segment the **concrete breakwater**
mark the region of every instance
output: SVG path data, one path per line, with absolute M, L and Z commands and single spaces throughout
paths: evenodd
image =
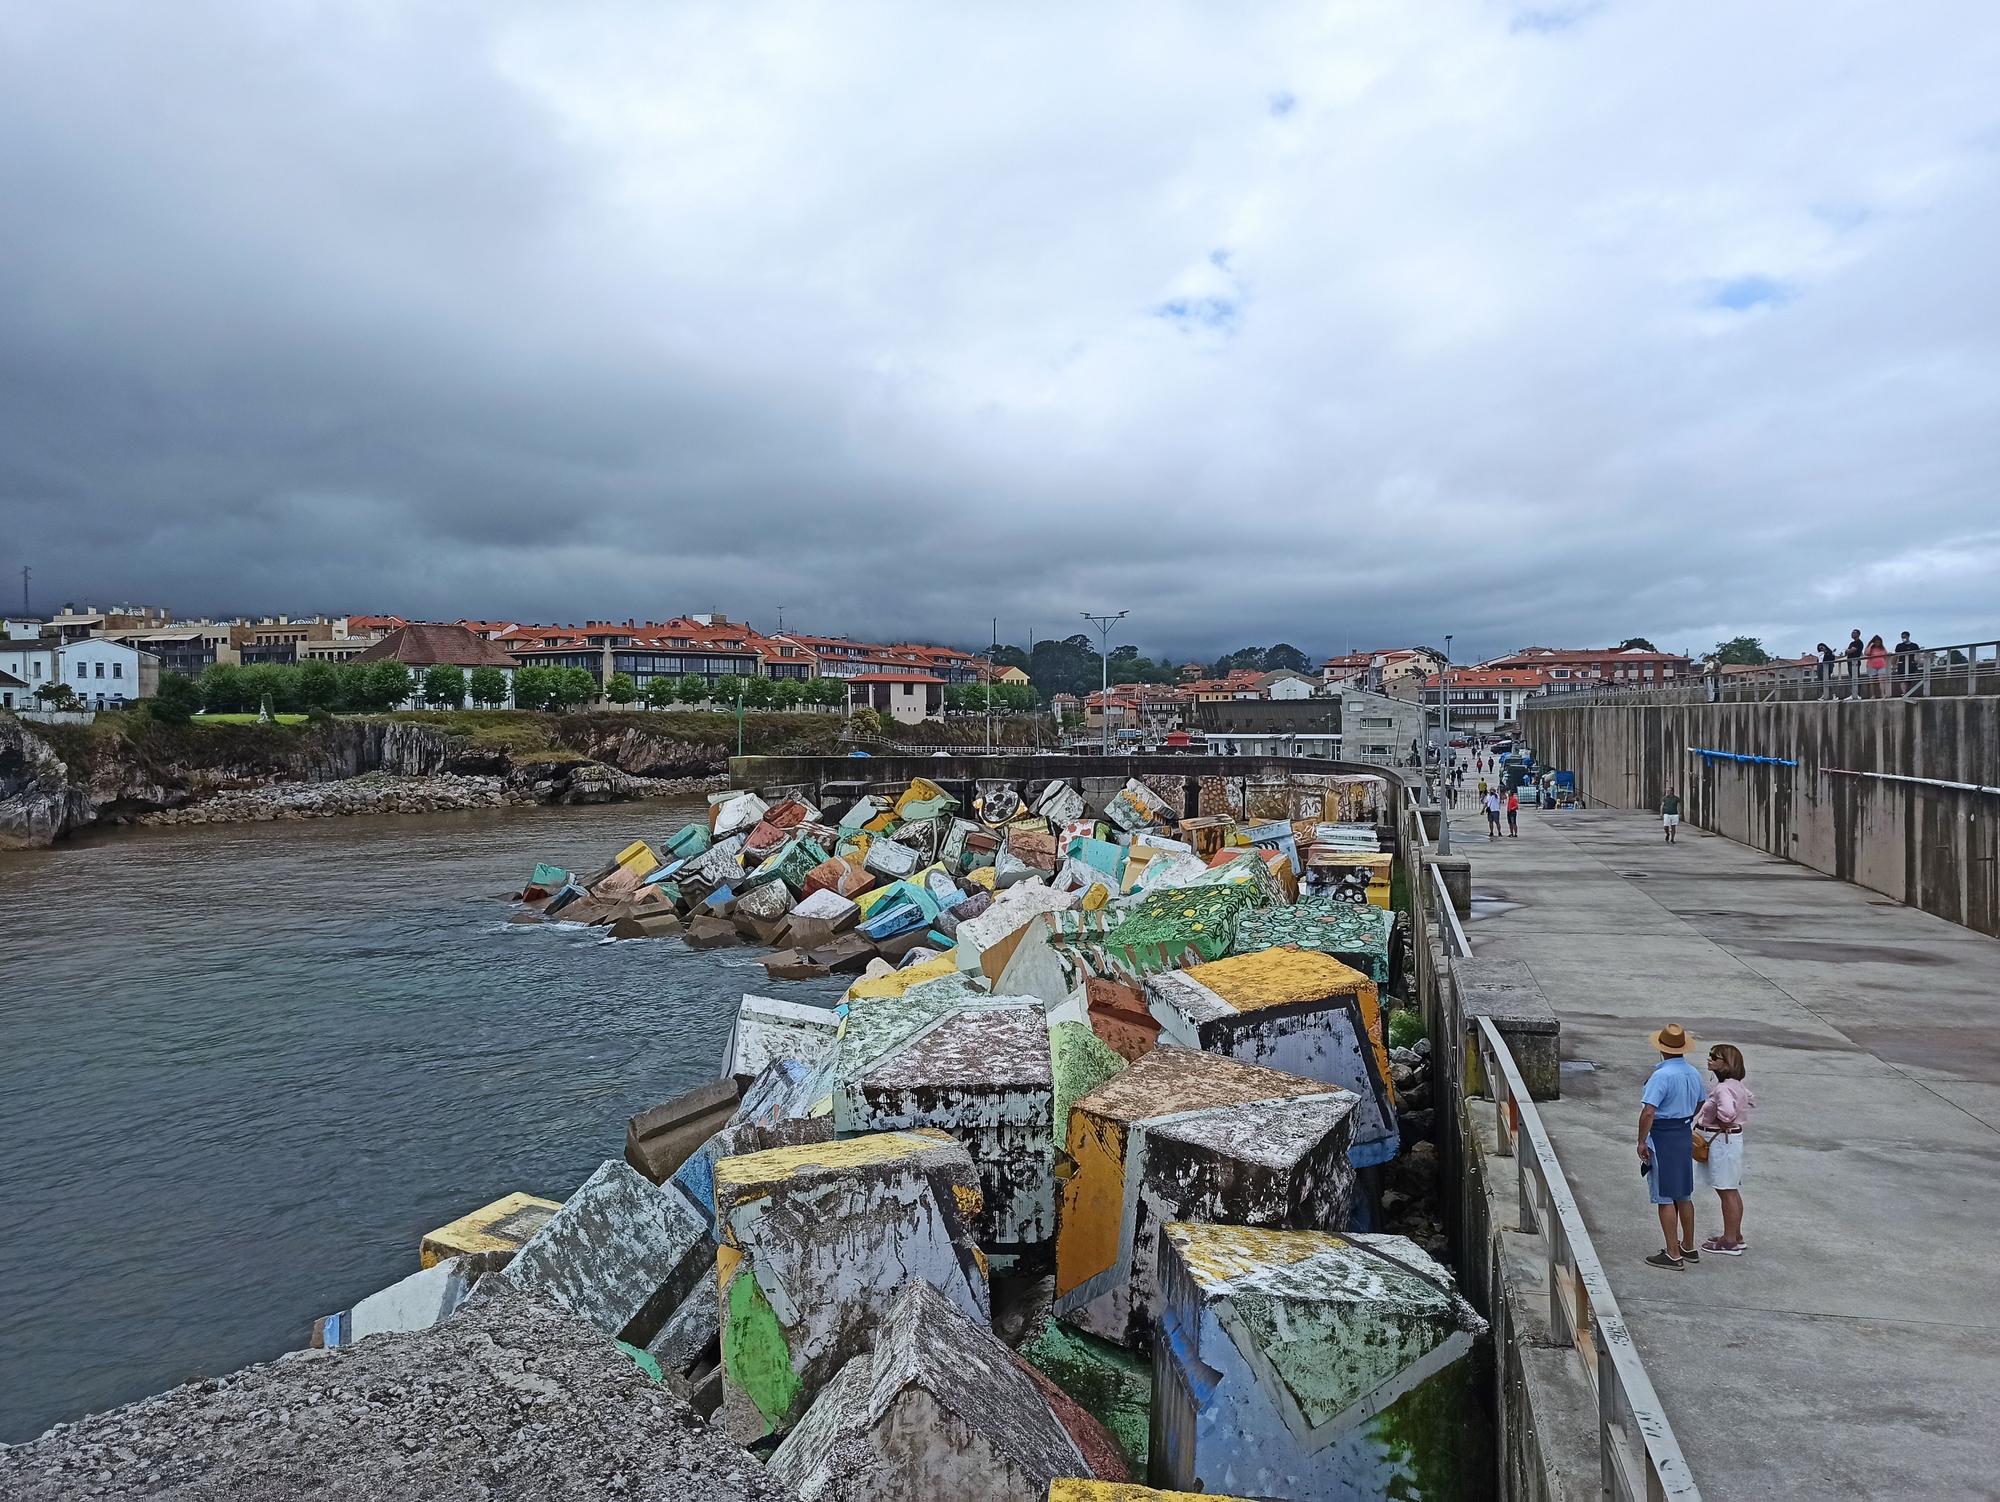
M 320 1323 L 328 1347 L 59 1429 L 0 1457 L 0 1489 L 54 1497 L 86 1479 L 115 1496 L 188 1481 L 208 1435 L 228 1429 L 230 1476 L 282 1462 L 300 1487 L 335 1477 L 372 1495 L 470 1495 L 497 1464 L 518 1484 L 578 1496 L 1123 1498 L 1128 1475 L 1203 1492 L 1281 1498 L 1482 1496 L 1486 1485 L 1471 1394 L 1482 1328 L 1439 1264 L 1408 1238 L 1370 1230 L 1385 1150 L 1414 1126 L 1396 1097 L 1423 1087 L 1425 1047 L 1390 1048 L 1394 918 L 1378 823 L 1339 816 L 1382 794 L 1318 784 L 1316 816 L 1279 823 L 1179 808 L 1128 782 L 1092 803 L 1068 783 L 1027 790 L 1026 810 L 990 789 L 969 809 L 929 785 L 827 815 L 784 794 L 724 796 L 668 840 L 633 840 L 596 872 L 534 871 L 526 910 L 561 928 L 596 917 L 735 922 L 744 898 L 768 887 L 803 931 L 818 921 L 871 947 L 837 1007 L 745 996 L 713 1081 L 632 1117 L 625 1148 L 564 1201 L 508 1192 L 425 1235 L 418 1272 Z M 469 1392 L 505 1411 L 507 1424 L 470 1419 Z M 853 897 L 807 878 L 837 861 Z M 901 906 L 919 911 L 918 942 L 898 945 Z M 934 858 L 902 875 L 873 873 L 915 850 Z M 804 868 L 802 840 L 836 849 Z

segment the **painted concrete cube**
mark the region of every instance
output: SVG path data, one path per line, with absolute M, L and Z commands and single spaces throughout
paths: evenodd
M 654 1185 L 623 1161 L 608 1159 L 516 1253 L 506 1267 L 483 1278 L 472 1294 L 476 1300 L 509 1288 L 562 1308 L 610 1335 L 641 1347 L 650 1341 L 710 1266 L 711 1246 L 704 1218 L 677 1187 Z
M 1305 886 L 1312 894 L 1358 904 L 1366 903 L 1385 910 L 1391 906 L 1392 856 L 1384 852 L 1315 847 Z
M 485 1253 L 515 1253 L 560 1207 L 559 1202 L 519 1192 L 504 1196 L 422 1236 L 419 1248 L 419 1265 L 426 1270 L 451 1257 Z
M 915 1281 L 904 1286 L 877 1331 L 873 1351 L 849 1361 L 771 1457 L 770 1475 L 806 1502 L 931 1502 L 940 1498 L 978 1498 L 1004 1502 L 1041 1502 L 1052 1480 L 1065 1475 L 1100 1475 L 1087 1450 L 1108 1450 L 1112 1476 L 1125 1474 L 1115 1447 L 1089 1417 L 1049 1389 L 984 1324 L 969 1319 L 933 1288 Z M 1066 1415 L 1096 1431 L 1080 1440 L 1063 1421 Z
M 1175 1223 L 1163 1233 L 1150 1478 L 1164 1486 L 1319 1502 L 1323 1499 L 1449 1499 L 1486 1494 L 1490 1481 L 1479 1461 L 1472 1352 L 1486 1325 L 1455 1290 L 1446 1271 L 1406 1238 Z
M 1060 1192 L 1054 1309 L 1076 1327 L 1132 1348 L 1142 1348 L 1152 1334 L 1158 1229 L 1169 1220 L 1213 1220 L 1252 1225 L 1330 1229 L 1347 1223 L 1355 1179 L 1349 1159 L 1351 1122 L 1358 1104 L 1353 1094 L 1315 1081 L 1193 1050 L 1163 1046 L 1076 1102 L 1070 1113 L 1066 1145 L 1068 1174 Z
M 1324 954 L 1281 946 L 1147 979 L 1145 992 L 1164 1041 L 1220 1054 L 1344 1088 L 1361 1097 L 1353 1126 L 1352 1160 L 1358 1168 L 1383 1163 L 1396 1156 L 1399 1140 L 1376 984 L 1366 975 Z
M 871 1348 L 879 1322 L 906 1281 L 927 1281 L 969 1317 L 984 1322 L 990 1317 L 985 1261 L 972 1236 L 981 1201 L 976 1172 L 964 1147 L 938 1131 L 906 1131 L 776 1149 L 720 1160 L 713 1171 L 719 1245 L 716 1260 L 721 1317 L 722 1405 L 717 1421 L 742 1442 L 790 1429 L 849 1360 Z
M 835 1068 L 834 1125 L 841 1135 L 930 1126 L 947 1132 L 963 1144 L 977 1167 L 983 1201 L 976 1234 L 983 1249 L 1005 1255 L 1019 1254 L 1052 1240 L 1055 1229 L 1052 1122 L 1054 1081 L 1051 1039 L 1042 1005 L 1031 999 L 970 999 L 954 987 L 852 1003 Z
M 836 1008 L 744 994 L 722 1060 L 722 1075 L 745 1087 L 775 1059 L 792 1057 L 813 1067 L 830 1058 L 838 1039 L 842 1013 Z
M 1293 907 L 1276 906 L 1248 911 L 1237 920 L 1232 953 L 1249 954 L 1282 945 L 1325 953 L 1368 976 L 1380 987 L 1390 980 L 1395 914 L 1383 908 L 1324 897 L 1304 897 Z

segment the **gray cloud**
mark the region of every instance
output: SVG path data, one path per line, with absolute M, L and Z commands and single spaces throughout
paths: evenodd
M 1793 650 L 1856 625 L 1942 642 L 1992 634 L 2000 452 L 2000 308 L 1987 263 L 2000 226 L 2000 31 L 1984 5 L 1919 0 L 1896 28 L 1797 2 L 1724 15 L 1631 5 L 1271 7 L 1015 8 L 408 4 L 70 2 L 0 19 L 0 570 L 34 564 L 41 599 L 126 597 L 202 609 L 382 610 L 564 620 L 706 608 L 835 630 L 962 640 L 1067 633 L 1081 609 L 1132 609 L 1131 640 L 1177 657 L 1282 637 L 1318 651 L 1443 636 L 1474 652 L 1642 635 L 1687 648 L 1746 631 Z

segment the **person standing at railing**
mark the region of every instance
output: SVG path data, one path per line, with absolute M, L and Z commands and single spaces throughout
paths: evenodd
M 1694 1240 L 1692 1121 L 1708 1094 L 1700 1074 L 1686 1059 L 1696 1041 L 1676 1022 L 1649 1035 L 1649 1041 L 1662 1057 L 1645 1085 L 1638 1125 L 1638 1154 L 1648 1180 L 1649 1195 L 1657 1213 L 1665 1244 L 1660 1252 L 1644 1259 L 1650 1266 L 1677 1271 L 1700 1258 Z
M 1743 1176 L 1744 1128 L 1757 1103 L 1745 1082 L 1747 1070 L 1741 1051 L 1731 1044 L 1712 1045 L 1707 1062 L 1718 1083 L 1697 1112 L 1692 1128 L 1704 1140 L 1705 1152 L 1693 1165 L 1697 1186 L 1713 1188 L 1718 1194 L 1723 1221 L 1723 1234 L 1704 1241 L 1702 1250 L 1735 1257 L 1748 1249 L 1742 1234 L 1743 1203 L 1740 1190 Z
M 1817 679 L 1820 690 L 1820 698 L 1824 699 L 1831 694 L 1836 658 L 1836 654 L 1826 642 L 1820 642 L 1816 649 L 1818 658 Z
M 1897 675 L 1902 678 L 1912 678 L 1918 673 L 1918 655 L 1922 649 L 1912 639 L 1909 631 L 1905 630 L 1901 634 L 1898 642 L 1893 649 Z
M 1889 663 L 1889 654 L 1881 636 L 1877 634 L 1870 638 L 1866 651 L 1866 663 L 1871 683 L 1870 693 L 1874 698 L 1886 695 L 1886 679 Z
M 1851 631 L 1850 639 L 1844 650 L 1849 687 L 1849 697 L 1858 697 L 1861 692 L 1862 661 L 1865 650 L 1860 630 L 1856 628 Z

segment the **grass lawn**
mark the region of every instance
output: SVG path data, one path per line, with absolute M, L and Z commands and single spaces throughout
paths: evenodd
M 254 725 L 261 722 L 257 713 L 204 714 L 192 715 L 191 723 L 199 725 Z M 277 724 L 296 725 L 307 723 L 308 717 L 303 714 L 274 714 L 271 719 Z

